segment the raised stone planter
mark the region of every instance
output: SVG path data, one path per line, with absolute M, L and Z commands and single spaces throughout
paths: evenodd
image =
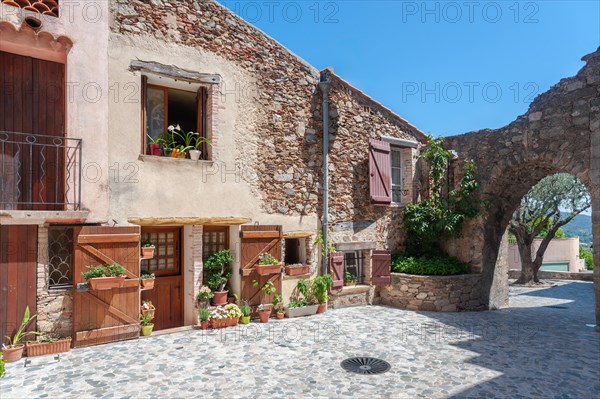
M 382 287 L 380 292 L 381 304 L 388 305 L 403 309 L 419 311 L 440 311 L 449 312 L 465 310 L 474 310 L 483 308 L 480 298 L 482 274 L 470 274 L 451 276 L 423 276 L 395 273 L 391 273 L 391 285 Z

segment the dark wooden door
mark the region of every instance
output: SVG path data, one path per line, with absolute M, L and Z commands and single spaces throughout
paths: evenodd
M 37 269 L 37 225 L 0 225 L 0 333 L 1 341 L 5 343 L 5 336 L 14 334 L 19 327 L 25 310 L 28 305 L 32 315 L 36 313 Z M 35 330 L 35 323 L 31 323 L 29 330 Z
M 181 261 L 181 250 L 182 246 L 181 233 L 181 227 L 142 227 L 142 240 L 150 240 L 155 246 L 155 258 L 142 261 L 142 272 L 152 273 L 156 275 L 154 288 L 149 290 L 142 290 L 141 301 L 151 301 L 155 308 L 154 330 L 159 330 L 179 327 L 183 326 L 183 298 L 184 294 Z
M 139 337 L 140 287 L 139 279 L 140 263 L 140 227 L 76 227 L 74 232 L 75 238 L 74 286 L 73 291 L 74 304 L 73 311 L 74 346 L 79 347 Z M 80 289 L 77 285 L 85 281 L 82 275 L 88 265 L 108 264 L 117 263 L 124 267 L 128 278 L 123 287 L 110 290 L 96 290 Z
M 5 148 L 0 149 L 5 166 L 3 174 L 0 178 L 5 192 L 4 199 L 0 195 L 0 202 L 11 202 L 6 209 L 60 210 L 64 208 L 65 197 L 64 168 L 65 162 L 64 145 L 61 140 L 65 135 L 65 68 L 64 64 L 4 52 L 0 52 L 0 129 Z M 33 134 L 42 136 L 29 136 L 17 133 Z
M 263 303 L 271 303 L 273 297 L 268 298 L 259 290 L 267 281 L 271 281 L 277 290 L 276 294 L 281 294 L 281 272 L 266 276 L 261 276 L 256 273 L 255 267 L 259 260 L 261 254 L 268 253 L 281 261 L 281 243 L 283 235 L 282 230 L 282 226 L 256 225 L 250 226 L 242 226 L 240 231 L 241 241 L 241 298 L 246 300 L 252 305 L 257 305 Z M 254 287 L 252 283 L 255 280 L 259 282 L 258 286 Z

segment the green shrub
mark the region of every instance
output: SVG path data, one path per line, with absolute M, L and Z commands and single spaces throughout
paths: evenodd
M 456 258 L 447 256 L 430 256 L 412 257 L 398 254 L 393 257 L 392 264 L 392 272 L 420 275 L 437 275 L 441 276 L 450 275 L 466 274 L 470 272 L 470 268 L 468 264 L 461 262 Z
M 594 268 L 594 263 L 593 254 L 582 246 L 580 245 L 579 253 L 579 257 L 585 261 L 585 265 L 586 269 L 591 270 L 595 269 Z
M 0 378 L 4 377 L 5 373 L 5 363 L 0 354 Z
M 89 270 L 85 272 L 82 272 L 82 274 L 87 281 L 92 278 L 107 277 L 117 277 L 126 274 L 126 269 L 118 263 L 115 263 L 110 265 L 87 266 Z

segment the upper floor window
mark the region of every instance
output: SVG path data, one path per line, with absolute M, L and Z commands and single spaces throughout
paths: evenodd
M 178 84 L 174 80 L 172 86 L 154 84 L 144 77 L 144 115 L 143 144 L 144 154 L 170 156 L 173 149 L 193 147 L 201 152 L 201 159 L 208 159 L 208 152 L 207 143 L 202 139 L 208 139 L 207 130 L 207 108 L 208 92 L 206 87 L 192 84 Z M 170 126 L 179 127 L 180 134 L 172 134 L 169 130 Z M 198 133 L 195 137 L 186 137 L 190 131 Z M 160 149 L 150 146 L 156 142 L 160 143 Z M 160 150 L 160 154 L 155 152 Z
M 402 154 L 400 148 L 391 147 L 390 153 L 391 157 L 391 187 L 392 197 L 391 202 L 399 205 L 402 201 L 403 182 L 402 175 Z
M 383 205 L 404 205 L 412 199 L 412 190 L 411 177 L 414 173 L 414 168 L 411 159 L 416 152 L 416 144 L 407 140 L 384 137 L 385 141 L 373 139 L 369 139 L 369 152 L 370 196 L 372 204 Z

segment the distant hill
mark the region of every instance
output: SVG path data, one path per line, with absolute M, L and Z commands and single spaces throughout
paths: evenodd
M 567 237 L 580 236 L 580 241 L 585 247 L 589 247 L 592 242 L 592 219 L 590 215 L 585 215 L 581 214 L 576 216 L 573 220 L 566 225 L 562 227 Z

